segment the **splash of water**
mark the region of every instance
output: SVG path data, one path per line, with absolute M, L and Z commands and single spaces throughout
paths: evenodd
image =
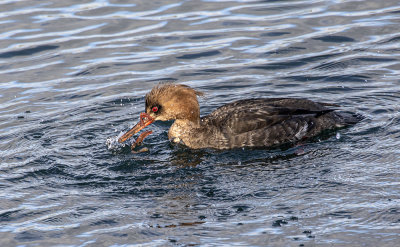
M 106 139 L 106 143 L 108 150 L 116 150 L 126 146 L 127 145 L 123 143 L 119 143 L 118 140 L 118 139 L 125 133 L 121 132 L 117 135 L 119 136 L 113 136 L 109 137 Z

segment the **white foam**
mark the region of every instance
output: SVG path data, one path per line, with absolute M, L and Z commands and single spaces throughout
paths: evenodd
M 122 144 L 118 142 L 119 137 L 122 136 L 123 133 L 121 131 L 120 135 L 116 136 L 109 137 L 106 139 L 106 143 L 108 150 L 115 150 L 121 147 L 124 147 L 125 145 L 126 144 Z

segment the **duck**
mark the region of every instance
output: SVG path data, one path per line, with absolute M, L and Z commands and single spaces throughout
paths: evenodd
M 326 131 L 342 128 L 356 123 L 361 120 L 359 115 L 337 111 L 338 105 L 334 104 L 317 102 L 308 99 L 298 98 L 255 98 L 238 100 L 221 106 L 208 115 L 200 117 L 200 108 L 198 99 L 203 93 L 183 84 L 165 83 L 156 85 L 145 97 L 145 111 L 140 114 L 140 120 L 135 126 L 120 137 L 118 141 L 122 143 L 155 121 L 174 121 L 168 132 L 168 137 L 171 142 L 182 144 L 191 149 L 199 149 L 208 148 L 220 150 L 240 148 L 267 148 L 294 143 L 317 136 Z M 147 130 L 139 136 L 140 142 L 152 132 Z

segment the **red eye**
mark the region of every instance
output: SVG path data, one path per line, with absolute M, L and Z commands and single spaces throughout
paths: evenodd
M 156 106 L 152 108 L 153 113 L 154 112 L 157 112 L 158 111 L 158 107 Z

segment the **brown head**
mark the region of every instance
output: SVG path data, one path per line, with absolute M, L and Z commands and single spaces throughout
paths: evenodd
M 165 121 L 178 119 L 181 120 L 186 120 L 198 125 L 200 120 L 200 111 L 197 97 L 203 94 L 185 85 L 167 83 L 169 84 L 160 84 L 156 86 L 146 95 L 145 104 L 145 113 L 141 113 L 140 122 L 120 138 L 119 143 L 124 141 L 148 125 L 157 120 Z
M 187 120 L 197 123 L 200 119 L 200 111 L 197 97 L 203 94 L 185 85 L 177 84 L 159 84 L 152 89 L 146 96 L 146 101 L 145 112 L 150 115 L 153 119 L 163 121 L 172 120 L 176 119 Z

